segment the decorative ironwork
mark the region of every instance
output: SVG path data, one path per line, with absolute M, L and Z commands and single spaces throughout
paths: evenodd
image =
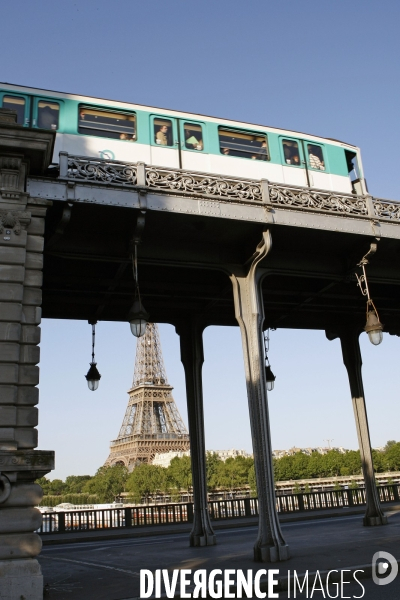
M 176 192 L 183 192 L 221 199 L 234 200 L 244 200 L 262 202 L 262 197 L 261 187 L 259 182 L 239 179 L 214 176 L 198 173 L 185 172 L 155 167 L 146 167 L 146 182 L 149 187 Z
M 138 178 L 138 164 L 111 160 L 64 155 L 68 166 L 65 178 L 77 181 L 134 188 L 138 187 L 161 192 L 194 195 L 217 201 L 222 200 L 262 204 L 264 200 L 261 181 L 206 174 L 154 166 L 143 165 L 143 174 Z M 400 222 L 400 202 L 372 198 L 371 214 L 368 209 L 367 197 L 266 182 L 269 197 L 267 204 L 280 208 L 329 213 L 334 215 L 387 219 L 394 222 Z
M 382 200 L 378 199 L 373 200 L 374 211 L 377 218 L 387 218 L 393 220 L 400 221 L 400 202 L 395 202 Z
M 90 159 L 82 157 L 74 157 L 68 156 L 68 169 L 67 176 L 69 179 L 80 180 L 87 182 L 92 182 L 119 185 L 128 186 L 135 186 L 137 183 L 137 168 L 136 164 L 116 161 L 108 161 L 97 159 Z
M 317 191 L 307 190 L 303 188 L 296 188 L 269 183 L 269 194 L 270 200 L 273 205 L 278 205 L 287 208 L 298 208 L 322 211 L 332 213 L 359 216 L 368 216 L 368 210 L 366 201 L 364 197 L 333 193 L 329 191 L 325 192 L 320 190 Z
M 130 469 L 143 462 L 149 463 L 153 461 L 156 454 L 172 451 L 186 451 L 190 448 L 188 432 L 172 396 L 172 387 L 168 384 L 166 372 L 163 360 L 160 339 L 157 324 L 148 323 L 145 334 L 138 339 L 132 388 L 129 392 L 129 401 L 118 438 L 110 443 L 110 454 L 105 464 L 110 465 L 122 463 Z

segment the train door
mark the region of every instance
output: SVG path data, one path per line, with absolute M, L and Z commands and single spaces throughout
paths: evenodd
M 29 127 L 31 119 L 31 99 L 28 95 L 11 92 L 1 92 L 0 107 L 13 110 L 17 112 L 17 123 L 22 126 Z
M 364 182 L 366 191 L 364 192 L 363 180 L 359 163 L 358 157 L 356 152 L 345 150 L 345 154 L 346 160 L 352 192 L 356 194 L 361 195 L 367 192 L 365 179 Z
M 180 119 L 179 122 L 179 135 L 181 164 L 181 168 L 189 170 L 202 171 L 210 171 L 209 156 L 207 149 L 207 142 L 205 138 L 206 129 L 204 123 L 200 122 Z
M 151 115 L 150 122 L 150 135 L 151 157 L 151 164 L 160 166 L 164 166 L 174 168 L 181 168 L 181 162 L 179 145 L 179 132 L 177 119 L 169 117 L 165 117 L 160 115 Z
M 310 184 L 307 166 L 304 155 L 304 150 L 303 145 L 300 140 L 287 137 L 280 137 L 280 146 L 282 162 L 283 178 L 285 183 L 292 185 L 309 186 Z
M 312 142 L 307 140 L 302 141 L 303 151 L 306 157 L 306 166 L 308 174 L 309 184 L 312 187 L 323 189 L 331 189 L 331 183 L 330 176 L 327 172 L 327 165 L 324 146 L 318 143 Z

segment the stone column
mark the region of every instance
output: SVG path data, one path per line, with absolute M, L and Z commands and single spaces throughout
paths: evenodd
M 0 599 L 5 600 L 38 600 L 43 598 L 43 580 L 39 564 L 35 557 L 41 550 L 41 539 L 34 531 L 41 525 L 41 513 L 35 506 L 41 501 L 42 489 L 33 481 L 49 472 L 54 467 L 54 453 L 36 451 L 38 414 L 36 406 L 38 402 L 39 361 L 40 321 L 44 218 L 48 201 L 31 201 L 25 191 L 25 179 L 28 167 L 23 154 L 0 156 Z M 8 128 L 6 132 L 8 138 L 13 139 Z
M 355 418 L 366 493 L 366 512 L 363 520 L 364 526 L 387 525 L 387 518 L 381 510 L 379 498 L 376 486 L 368 422 L 365 400 L 362 376 L 362 361 L 359 343 L 359 331 L 350 328 L 339 334 L 342 349 L 343 359 L 348 374 Z
M 233 287 L 236 318 L 241 328 L 251 428 L 258 496 L 259 516 L 258 536 L 254 548 L 254 557 L 256 561 L 270 562 L 283 561 L 289 558 L 289 548 L 284 539 L 276 510 L 275 489 L 266 384 L 264 362 L 264 353 L 262 328 L 264 320 L 264 312 L 261 285 L 263 272 L 258 265 L 267 255 L 271 247 L 271 237 L 268 231 L 263 233 L 263 239 L 257 248 L 246 273 L 231 275 Z
M 212 527 L 208 510 L 204 422 L 202 380 L 202 366 L 204 361 L 202 337 L 204 326 L 193 320 L 187 320 L 178 325 L 177 331 L 180 336 L 181 359 L 185 372 L 187 401 L 193 485 L 194 515 L 193 526 L 190 536 L 190 546 L 210 546 L 216 544 L 216 537 Z

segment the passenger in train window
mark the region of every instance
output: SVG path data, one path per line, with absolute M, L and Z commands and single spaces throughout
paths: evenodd
M 298 144 L 297 142 L 290 140 L 283 140 L 282 145 L 283 143 L 283 148 L 285 160 L 286 163 L 292 165 L 296 166 L 300 166 L 300 158 Z
M 42 129 L 54 130 L 58 130 L 59 114 L 59 103 L 48 103 L 41 101 L 38 104 L 38 127 Z
M 228 148 L 221 148 L 223 154 L 225 155 L 229 155 L 230 153 L 230 149 Z
M 198 124 L 188 123 L 184 123 L 184 129 L 185 145 L 186 149 L 199 151 L 203 150 L 202 130 L 202 126 Z
M 268 160 L 267 148 L 267 144 L 266 141 L 263 141 L 261 145 L 261 147 L 258 153 L 257 159 L 265 161 Z
M 156 140 L 155 138 L 156 143 L 162 145 L 167 146 L 168 144 L 168 136 L 167 138 L 168 130 L 168 126 L 166 125 L 161 125 L 161 126 L 156 134 Z
M 129 137 L 129 134 L 125 133 L 121 133 L 119 137 L 119 139 L 132 142 L 135 141 L 136 137 L 134 132 L 132 135 L 132 137 Z
M 308 144 L 309 164 L 311 168 L 322 170 L 325 170 L 325 165 L 324 163 L 322 150 L 319 146 Z
M 291 151 L 290 147 L 286 144 L 284 142 L 283 147 L 284 154 L 286 164 L 291 164 Z

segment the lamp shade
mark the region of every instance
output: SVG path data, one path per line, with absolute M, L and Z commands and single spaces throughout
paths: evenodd
M 276 378 L 271 369 L 270 365 L 266 365 L 265 367 L 265 371 L 267 387 L 267 391 L 272 391 L 274 387 L 274 383 Z
M 140 337 L 144 335 L 148 321 L 149 315 L 142 305 L 141 301 L 138 297 L 134 302 L 131 308 L 129 313 L 128 318 L 130 325 L 132 334 L 136 337 Z
M 97 390 L 101 376 L 98 370 L 95 362 L 91 362 L 93 363 L 90 363 L 90 367 L 85 377 L 86 377 L 88 385 L 90 391 L 94 391 Z
M 382 342 L 383 338 L 383 326 L 378 317 L 375 311 L 369 310 L 367 313 L 367 321 L 364 329 L 367 333 L 370 341 L 373 345 L 378 345 Z

